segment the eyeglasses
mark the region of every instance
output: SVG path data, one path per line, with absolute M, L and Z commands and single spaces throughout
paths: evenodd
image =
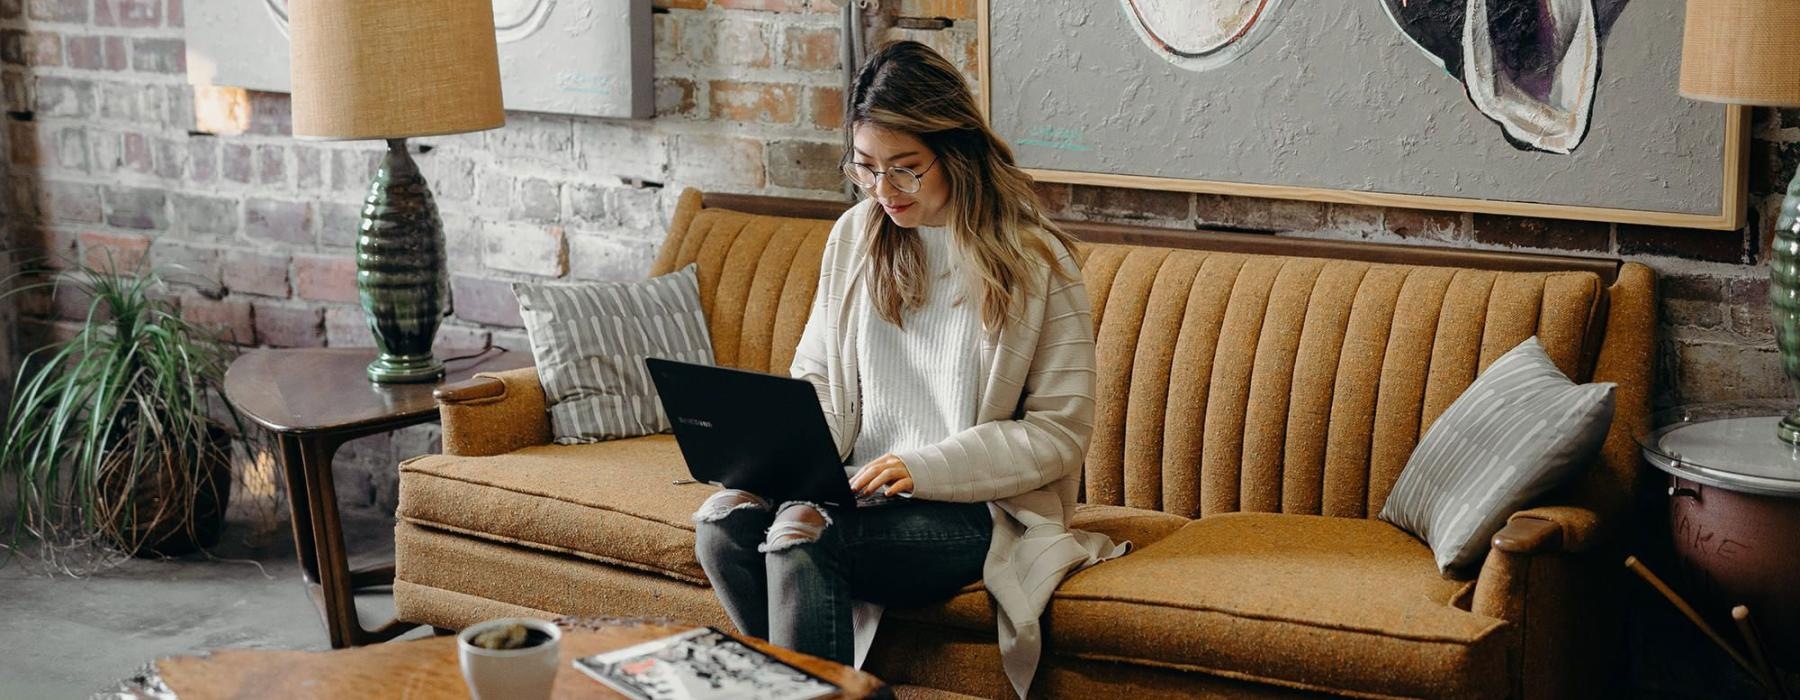
M 915 171 L 902 167 L 892 167 L 885 170 L 873 169 L 867 165 L 846 160 L 841 167 L 847 178 L 859 187 L 870 190 L 875 189 L 879 177 L 885 176 L 891 186 L 903 193 L 910 194 L 918 192 L 922 184 L 921 179 L 935 166 L 936 158 L 921 171 Z

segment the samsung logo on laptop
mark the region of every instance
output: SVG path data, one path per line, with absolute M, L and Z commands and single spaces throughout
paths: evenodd
M 695 418 L 685 417 L 679 417 L 675 420 L 681 424 L 703 428 L 713 428 L 714 424 L 710 421 Z

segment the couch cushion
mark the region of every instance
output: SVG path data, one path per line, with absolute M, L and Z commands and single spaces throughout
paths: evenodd
M 417 524 L 460 532 L 489 540 L 566 553 L 661 574 L 692 583 L 705 583 L 705 576 L 695 559 L 693 526 L 688 518 L 715 488 L 704 484 L 672 485 L 672 481 L 689 477 L 673 436 L 657 435 L 594 444 L 534 447 L 492 457 L 424 456 L 402 463 L 398 517 Z
M 1245 512 L 1203 518 L 1134 553 L 1075 574 L 1055 594 L 1048 619 L 1049 647 L 1054 653 L 1187 668 L 1303 688 L 1344 692 L 1436 697 L 1505 694 L 1507 636 L 1499 632 L 1505 623 L 1453 607 L 1465 584 L 1440 578 L 1429 549 L 1389 524 L 1375 520 Z
M 586 282 L 576 284 L 517 282 L 512 285 L 530 341 L 534 362 L 548 403 L 552 433 L 557 444 L 579 444 L 668 432 L 671 428 L 645 363 L 651 357 L 707 365 L 715 363 L 706 321 L 701 310 L 695 266 L 690 265 L 675 272 L 643 280 Z
M 1180 529 L 1189 519 L 1157 511 L 1117 506 L 1078 504 L 1071 520 L 1073 528 L 1103 533 L 1116 541 L 1130 541 L 1135 548 L 1141 548 L 1157 541 Z M 933 624 L 946 625 L 991 634 L 997 630 L 990 598 L 980 581 L 967 586 L 956 596 L 940 604 L 910 609 L 897 609 L 894 614 L 910 619 Z
M 1427 432 L 1405 467 L 1379 518 L 1417 536 L 1432 548 L 1441 572 L 1471 574 L 1488 555 L 1491 541 L 1512 515 L 1587 468 L 1606 437 L 1614 412 L 1614 383 L 1575 384 L 1557 370 L 1534 336 L 1498 360 L 1471 385 Z
M 538 446 L 488 458 L 428 454 L 400 464 L 401 501 L 396 515 L 409 522 L 495 541 L 566 553 L 662 574 L 687 582 L 705 584 L 707 580 L 694 555 L 694 528 L 689 517 L 715 488 L 701 484 L 672 485 L 689 476 L 673 436 L 657 435 L 591 444 Z M 1080 505 L 1074 517 L 1074 527 L 1101 532 L 1115 539 L 1132 540 L 1139 548 L 1178 529 L 1188 519 L 1164 513 L 1123 507 Z M 975 585 L 946 606 L 959 611 L 951 619 L 982 628 L 994 625 L 984 591 Z

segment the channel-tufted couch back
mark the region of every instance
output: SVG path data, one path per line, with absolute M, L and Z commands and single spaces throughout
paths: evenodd
M 1647 425 L 1651 321 L 1617 324 L 1628 331 L 1608 335 L 1609 314 L 1654 314 L 1652 275 L 1640 265 L 1624 264 L 1610 285 L 1592 270 L 1519 272 L 1126 245 L 1086 245 L 1083 271 L 1096 322 L 1098 371 L 1096 426 L 1085 468 L 1085 501 L 1159 510 L 1191 518 L 1240 510 L 1367 518 L 1378 512 L 1419 437 L 1489 363 L 1535 333 L 1562 370 L 1578 380 L 1618 382 L 1616 422 L 1599 465 L 1559 498 L 1605 514 L 1624 506 L 1636 467 L 1630 433 Z M 809 312 L 830 219 L 758 216 L 701 205 L 699 192 L 685 192 L 652 274 L 663 274 L 695 262 L 716 356 L 720 364 L 762 371 L 785 372 Z

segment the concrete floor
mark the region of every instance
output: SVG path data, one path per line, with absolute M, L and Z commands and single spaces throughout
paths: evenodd
M 12 561 L 0 569 L 0 650 L 0 698 L 26 700 L 41 698 L 82 698 L 111 687 L 154 658 L 228 648 L 327 649 L 324 627 L 304 590 L 285 521 L 248 544 L 245 537 L 259 528 L 236 513 L 212 559 L 199 555 L 167 560 L 134 560 L 89 578 L 49 577 L 28 562 Z M 392 558 L 392 520 L 384 516 L 346 512 L 345 530 L 352 568 Z M 392 615 L 391 595 L 359 596 L 359 610 L 370 627 Z

